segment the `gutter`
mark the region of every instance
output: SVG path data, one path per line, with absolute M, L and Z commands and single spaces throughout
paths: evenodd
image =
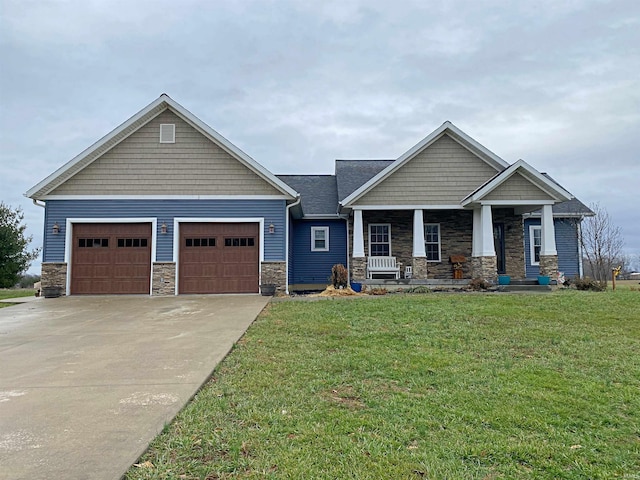
M 45 204 L 44 202 L 42 203 L 37 203 L 40 202 L 36 199 L 32 199 L 34 205 L 36 205 L 40 207 L 45 208 Z
M 288 270 L 289 262 L 289 241 L 290 219 L 290 209 L 296 205 L 300 204 L 301 200 L 301 196 L 299 193 L 295 202 L 290 204 L 286 206 L 286 213 L 285 244 L 285 293 L 289 296 L 289 291 L 288 287 L 289 283 L 289 268 Z

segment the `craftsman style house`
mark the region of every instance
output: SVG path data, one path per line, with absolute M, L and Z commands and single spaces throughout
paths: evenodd
M 380 276 L 417 284 L 440 280 L 464 282 L 479 276 L 494 282 L 500 273 L 523 279 L 541 274 L 554 275 L 559 269 L 569 276 L 581 275 L 578 235 L 581 218 L 592 213 L 563 187 L 522 160 L 509 164 L 450 123 L 445 123 L 396 160 L 336 160 L 334 175 L 274 175 L 169 97 L 163 95 L 28 191 L 26 195 L 45 208 L 42 286 L 60 287 L 67 294 L 123 294 L 258 293 L 264 284 L 276 284 L 280 290 L 323 288 L 334 264 L 347 264 L 353 281 L 366 282 Z

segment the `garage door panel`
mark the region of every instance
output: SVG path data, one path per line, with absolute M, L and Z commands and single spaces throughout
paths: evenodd
M 150 290 L 151 260 L 151 223 L 142 223 L 108 224 L 74 224 L 73 230 L 71 281 L 71 294 L 148 294 Z
M 179 280 L 179 293 L 257 293 L 259 274 L 259 235 L 260 231 L 258 223 L 186 223 L 180 225 Z

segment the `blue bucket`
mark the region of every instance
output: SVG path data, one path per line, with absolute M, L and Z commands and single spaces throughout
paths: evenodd
M 362 284 L 360 283 L 352 282 L 351 285 L 352 290 L 357 293 L 360 293 L 362 289 Z
M 500 275 L 498 278 L 498 284 L 501 285 L 509 285 L 510 283 L 511 277 L 508 275 Z

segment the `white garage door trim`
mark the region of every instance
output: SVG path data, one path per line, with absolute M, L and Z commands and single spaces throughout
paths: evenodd
M 150 295 L 153 290 L 153 265 L 156 261 L 157 218 L 153 217 L 133 217 L 119 218 L 110 217 L 106 218 L 66 218 L 65 245 L 65 251 L 64 258 L 67 265 L 66 286 L 66 295 L 70 296 L 72 263 L 71 247 L 73 239 L 73 225 L 77 223 L 91 224 L 96 223 L 106 224 L 111 223 L 151 223 L 152 230 L 151 249 Z
M 264 227 L 265 221 L 264 217 L 236 217 L 232 218 L 210 217 L 174 217 L 173 240 L 173 260 L 175 264 L 175 295 L 178 295 L 179 289 L 179 258 L 180 236 L 180 223 L 259 223 L 259 284 L 261 284 L 261 265 L 264 260 Z

